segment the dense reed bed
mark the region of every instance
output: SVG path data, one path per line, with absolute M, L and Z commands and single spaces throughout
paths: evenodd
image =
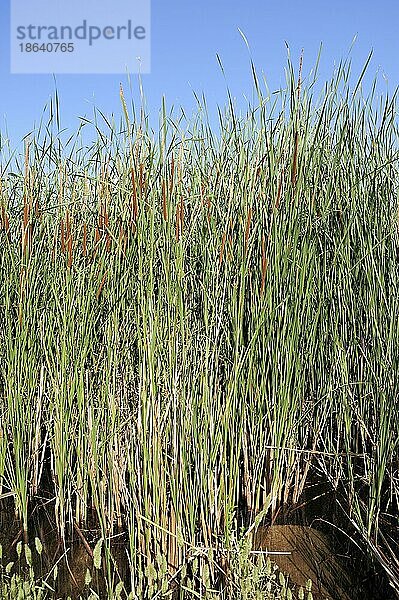
M 29 525 L 31 512 L 42 505 L 53 514 L 61 540 L 78 531 L 90 550 L 100 551 L 108 595 L 133 593 L 132 597 L 159 597 L 178 586 L 183 595 L 242 597 L 235 551 L 250 540 L 259 523 L 270 521 L 282 507 L 298 505 L 309 482 L 322 479 L 336 495 L 343 530 L 350 529 L 358 544 L 374 555 L 399 598 L 398 500 L 399 496 L 398 422 L 399 312 L 398 179 L 398 137 L 396 96 L 378 99 L 375 85 L 364 95 L 361 79 L 351 88 L 348 65 L 340 65 L 317 98 L 311 75 L 303 84 L 289 64 L 286 90 L 270 95 L 254 72 L 254 103 L 245 115 L 236 115 L 231 97 L 216 129 L 209 124 L 205 99 L 198 98 L 198 115 L 190 121 L 161 109 L 159 131 L 150 130 L 144 108 L 136 116 L 121 92 L 121 123 L 113 123 L 98 111 L 94 122 L 82 121 L 82 128 L 96 127 L 97 139 L 90 148 L 80 142 L 80 132 L 68 141 L 59 136 L 57 99 L 50 105 L 50 117 L 37 134 L 26 139 L 25 156 L 8 163 L 7 148 L 2 146 L 0 193 L 0 498 L 11 500 L 21 522 L 22 540 L 33 543 Z M 113 553 L 113 540 L 123 538 L 129 576 L 120 575 Z

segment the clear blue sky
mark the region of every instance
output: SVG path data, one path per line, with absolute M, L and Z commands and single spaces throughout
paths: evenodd
M 224 64 L 228 85 L 240 105 L 251 92 L 251 76 L 248 52 L 238 30 L 242 30 L 248 39 L 254 61 L 259 71 L 264 72 L 271 88 L 284 84 L 284 70 L 287 55 L 285 41 L 290 45 L 292 59 L 297 62 L 301 49 L 304 48 L 304 73 L 314 64 L 321 41 L 323 45 L 320 75 L 322 79 L 328 78 L 337 62 L 347 54 L 353 38 L 357 33 L 357 40 L 352 53 L 354 70 L 359 71 L 370 50 L 375 50 L 369 71 L 372 76 L 378 71 L 385 74 L 392 92 L 399 83 L 399 3 L 395 0 L 383 0 L 379 3 L 369 0 L 246 0 L 205 0 L 195 2 L 188 0 L 153 0 L 151 5 L 152 19 L 152 74 L 142 76 L 148 109 L 153 117 L 157 114 L 164 93 L 168 104 L 183 105 L 190 113 L 195 105 L 192 90 L 205 93 L 211 106 L 226 103 L 226 84 L 216 59 L 218 53 Z M 54 89 L 54 78 L 50 75 L 11 75 L 9 45 L 10 0 L 0 0 L 0 130 L 4 132 L 6 125 L 13 142 L 18 142 L 37 122 Z M 76 128 L 79 115 L 91 117 L 94 104 L 107 114 L 120 114 L 119 85 L 121 81 L 127 87 L 124 75 L 58 75 L 56 79 L 61 102 L 63 125 L 72 130 Z M 138 93 L 137 77 L 133 76 L 134 96 Z

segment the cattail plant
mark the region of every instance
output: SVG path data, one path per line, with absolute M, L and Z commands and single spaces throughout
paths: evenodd
M 68 554 L 68 540 L 77 534 L 94 565 L 85 580 L 92 586 L 103 585 L 102 596 L 152 598 L 179 592 L 182 597 L 208 597 L 218 589 L 221 598 L 240 597 L 234 570 L 243 540 L 249 543 L 256 528 L 282 517 L 286 508 L 303 504 L 319 480 L 337 498 L 344 529 L 350 527 L 358 545 L 372 553 L 399 596 L 398 511 L 398 397 L 396 376 L 399 365 L 399 264 L 397 212 L 390 199 L 397 196 L 399 154 L 396 96 L 377 99 L 375 89 L 364 95 L 364 71 L 352 88 L 347 65 L 340 65 L 317 100 L 314 82 L 307 87 L 300 60 L 299 74 L 289 63 L 286 89 L 270 96 L 253 69 L 256 104 L 240 117 L 231 96 L 216 128 L 208 123 L 205 99 L 198 98 L 199 114 L 189 122 L 162 107 L 158 132 L 151 131 L 144 109 L 136 116 L 121 90 L 122 119 L 116 124 L 96 112 L 93 125 L 99 137 L 87 148 L 78 134 L 64 149 L 57 131 L 57 102 L 51 105 L 51 120 L 26 146 L 19 168 L 0 170 L 0 496 L 12 500 L 25 543 L 36 536 L 29 517 L 45 510 L 58 532 L 61 548 Z

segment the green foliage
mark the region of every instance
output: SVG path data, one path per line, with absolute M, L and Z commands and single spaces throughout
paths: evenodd
M 34 570 L 32 566 L 32 554 L 29 547 L 25 544 L 26 569 L 18 559 L 18 563 L 10 562 L 4 565 L 2 561 L 2 549 L 0 552 L 0 600 L 44 600 L 47 596 L 43 586 L 36 581 Z M 20 559 L 21 553 L 19 550 L 18 556 Z
M 116 125 L 96 110 L 93 122 L 83 121 L 78 133 L 64 144 L 52 104 L 49 119 L 26 143 L 25 156 L 8 159 L 6 147 L 0 148 L 0 494 L 12 496 L 26 536 L 30 501 L 38 497 L 54 497 L 54 516 L 61 537 L 94 515 L 99 524 L 101 542 L 95 547 L 95 578 L 103 576 L 110 596 L 120 583 L 111 539 L 122 528 L 126 534 L 130 579 L 126 584 L 140 599 L 170 593 L 179 584 L 197 594 L 220 583 L 220 560 L 231 553 L 240 526 L 254 529 L 286 502 L 297 502 L 314 468 L 339 492 L 346 515 L 385 569 L 393 587 L 399 591 L 399 559 L 383 530 L 385 522 L 398 531 L 389 514 L 398 507 L 397 459 L 399 434 L 397 378 L 399 359 L 398 135 L 396 97 L 376 98 L 375 86 L 364 96 L 361 80 L 351 89 L 348 64 L 340 64 L 318 100 L 312 74 L 303 88 L 289 63 L 286 90 L 270 95 L 253 72 L 257 100 L 245 116 L 236 115 L 231 97 L 216 133 L 208 123 L 206 101 L 198 97 L 198 115 L 189 123 L 162 107 L 158 132 L 151 131 L 144 110 L 131 116 L 122 92 L 122 121 Z M 266 581 L 263 567 L 251 564 L 246 557 L 236 559 L 245 598 L 251 593 L 245 580 Z M 82 142 L 80 131 L 93 126 L 97 138 L 89 148 Z M 207 562 L 200 559 L 201 552 L 215 552 Z M 286 583 L 276 579 L 282 593 Z

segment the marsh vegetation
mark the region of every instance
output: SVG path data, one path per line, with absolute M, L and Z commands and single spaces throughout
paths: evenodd
M 10 557 L 18 550 L 42 557 L 43 594 L 61 596 L 54 573 L 55 564 L 78 542 L 84 550 L 83 583 L 70 593 L 106 597 L 268 598 L 285 587 L 268 579 L 273 570 L 262 554 L 251 554 L 257 527 L 288 519 L 305 501 L 310 521 L 313 495 L 333 499 L 334 513 L 319 516 L 318 524 L 334 519 L 335 528 L 347 533 L 386 581 L 392 598 L 399 597 L 399 438 L 398 399 L 399 335 L 398 137 L 396 95 L 378 97 L 375 82 L 365 92 L 361 77 L 351 85 L 350 64 L 342 63 L 321 90 L 314 71 L 302 81 L 289 62 L 285 89 L 271 94 L 254 70 L 254 101 L 244 116 L 236 113 L 231 96 L 217 126 L 210 126 L 205 98 L 198 97 L 198 114 L 191 119 L 162 105 L 158 130 L 151 130 L 144 105 L 136 112 L 121 90 L 121 119 L 118 123 L 97 110 L 93 120 L 82 119 L 79 131 L 68 139 L 60 132 L 58 98 L 50 103 L 47 120 L 25 142 L 25 155 L 11 155 L 5 138 L 1 137 L 0 230 L 0 501 L 4 515 L 16 514 L 17 530 L 2 550 Z M 82 141 L 82 134 L 92 127 L 97 137 L 90 147 Z M 57 546 L 51 551 L 46 527 L 57 535 Z M 9 586 L 4 566 L 0 581 Z

